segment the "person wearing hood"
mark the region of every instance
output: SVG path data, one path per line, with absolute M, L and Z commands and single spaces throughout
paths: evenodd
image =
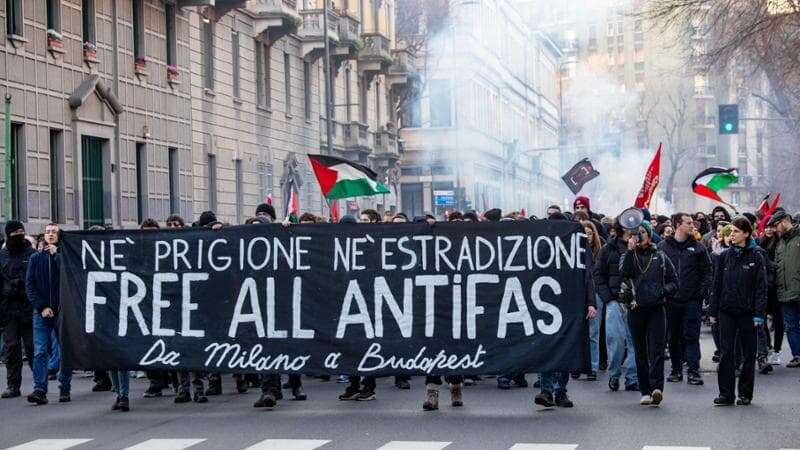
M 587 213 L 597 229 L 603 242 L 607 241 L 608 236 L 600 221 L 601 217 L 591 211 L 591 203 L 588 197 L 584 196 L 577 196 L 573 204 L 573 211 L 576 213 L 582 211 Z
M 639 386 L 642 395 L 640 405 L 660 405 L 663 399 L 664 379 L 664 356 L 666 333 L 665 305 L 668 298 L 672 297 L 677 290 L 677 279 L 672 261 L 652 243 L 653 228 L 650 222 L 645 222 L 639 227 L 639 232 L 628 240 L 626 252 L 620 260 L 620 274 L 625 280 L 621 289 L 621 298 L 630 308 L 628 320 L 634 343 Z
M 0 329 L 4 329 L 2 335 L 7 356 L 6 364 L 7 388 L 0 396 L 5 399 L 19 397 L 22 379 L 23 353 L 27 356 L 28 363 L 32 370 L 33 355 L 32 334 L 32 308 L 25 289 L 25 278 L 30 258 L 35 252 L 30 243 L 25 237 L 25 230 L 23 225 L 20 221 L 10 220 L 5 227 L 5 247 L 0 250 Z
M 721 206 L 716 206 L 712 211 L 711 219 L 710 228 L 702 237 L 702 243 L 705 245 L 707 249 L 711 248 L 712 239 L 714 238 L 718 223 L 722 221 L 729 223 L 731 222 L 731 218 L 730 214 L 727 209 Z
M 671 261 L 675 269 L 678 282 L 678 290 L 669 299 L 666 310 L 669 333 L 669 347 L 672 365 L 672 369 L 667 381 L 680 383 L 683 379 L 683 361 L 687 362 L 687 382 L 691 385 L 704 385 L 700 372 L 700 346 L 699 341 L 702 318 L 702 304 L 710 288 L 713 274 L 711 262 L 705 247 L 696 241 L 693 236 L 693 218 L 687 213 L 680 212 L 673 215 L 672 224 L 675 231 L 673 236 L 661 242 L 658 247 Z
M 718 322 L 720 331 L 721 359 L 718 370 L 719 396 L 714 400 L 714 404 L 720 406 L 733 405 L 736 397 L 735 352 L 736 342 L 742 348 L 743 362 L 738 385 L 737 405 L 750 405 L 753 395 L 756 349 L 756 329 L 764 324 L 767 299 L 767 270 L 766 255 L 757 246 L 754 238 L 752 225 L 746 217 L 735 217 L 731 224 L 731 247 L 720 256 L 720 261 L 715 270 L 709 315 L 712 322 Z

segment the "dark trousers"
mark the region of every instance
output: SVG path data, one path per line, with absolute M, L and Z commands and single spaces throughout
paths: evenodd
M 673 373 L 682 373 L 682 366 L 685 359 L 687 363 L 687 369 L 689 373 L 699 373 L 700 351 L 699 342 L 702 310 L 700 302 L 689 302 L 684 304 L 672 304 L 667 307 L 666 312 L 670 336 L 669 341 L 669 348 Z
M 369 390 L 374 391 L 376 387 L 376 378 L 369 376 L 362 377 L 356 376 L 350 376 L 349 379 L 351 386 L 358 390 L 362 387 Z
M 108 372 L 106 371 L 94 371 L 94 375 L 93 380 L 96 384 L 102 384 L 111 385 L 111 379 Z
M 629 325 L 634 344 L 638 381 L 642 395 L 650 395 L 654 389 L 664 390 L 664 354 L 666 335 L 665 307 L 661 306 L 656 307 L 638 308 L 631 309 L 628 315 Z M 671 353 L 672 359 L 676 357 Z
M 9 390 L 20 391 L 22 378 L 23 352 L 27 357 L 28 364 L 32 371 L 33 365 L 33 334 L 32 322 L 28 320 L 11 319 L 8 323 L 3 333 L 3 338 L 4 346 L 7 358 L 6 366 L 7 374 L 7 387 Z
M 736 361 L 735 348 L 738 334 L 738 343 L 742 351 L 743 363 L 738 385 L 739 397 L 751 399 L 753 395 L 756 351 L 756 331 L 751 315 L 733 315 L 720 311 L 719 315 L 721 350 L 721 359 L 718 369 L 718 382 L 720 395 L 729 399 L 735 399 L 735 375 Z
M 445 381 L 450 384 L 461 384 L 464 380 L 464 376 L 455 375 L 450 376 L 445 376 Z M 425 384 L 429 384 L 442 385 L 442 376 L 433 376 L 429 375 L 426 378 Z
M 196 372 L 178 371 L 179 387 L 179 393 L 191 393 L 190 386 L 193 386 L 195 392 L 204 392 L 204 374 L 200 372 Z
M 262 394 L 267 394 L 271 393 L 275 395 L 281 391 L 281 378 L 279 374 L 267 374 L 261 376 L 261 386 Z

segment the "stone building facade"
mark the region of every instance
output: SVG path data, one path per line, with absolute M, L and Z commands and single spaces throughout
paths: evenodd
M 4 220 L 13 215 L 35 230 L 52 221 L 70 228 L 84 228 L 96 223 L 132 228 L 149 216 L 162 221 L 172 212 L 192 221 L 204 210 L 214 209 L 222 220 L 241 224 L 269 194 L 280 213 L 285 196 L 282 186 L 286 165 L 292 165 L 300 188 L 300 209 L 324 215 L 328 209 L 304 154 L 327 152 L 323 65 L 322 0 L 9 0 L 0 4 L 5 39 L 0 44 L 0 79 L 10 100 L 10 141 L 11 171 L 2 173 L 2 192 L 10 186 L 11 203 L 4 202 Z M 390 73 L 396 72 L 402 53 L 393 49 L 393 1 L 351 0 L 329 10 L 329 40 L 335 84 L 333 154 L 359 160 L 385 173 L 398 160 L 399 150 L 392 122 Z M 361 199 L 360 206 L 392 206 L 381 199 Z

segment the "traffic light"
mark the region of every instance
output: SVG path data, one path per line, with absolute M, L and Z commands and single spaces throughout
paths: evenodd
M 739 109 L 737 104 L 725 104 L 723 105 L 719 105 L 718 118 L 719 116 L 719 134 L 738 134 L 739 124 L 738 126 L 739 118 Z

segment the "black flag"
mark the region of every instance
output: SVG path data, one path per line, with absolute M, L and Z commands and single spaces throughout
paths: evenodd
M 586 183 L 600 175 L 600 173 L 594 169 L 588 158 L 584 158 L 573 166 L 562 178 L 572 192 L 576 194 L 581 191 L 581 190 Z

